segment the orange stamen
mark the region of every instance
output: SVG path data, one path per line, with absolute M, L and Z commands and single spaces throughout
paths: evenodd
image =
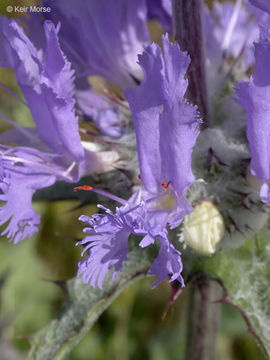
M 90 191 L 94 188 L 93 187 L 88 185 L 84 185 L 82 186 L 76 187 L 72 190 L 74 191 L 83 190 Z

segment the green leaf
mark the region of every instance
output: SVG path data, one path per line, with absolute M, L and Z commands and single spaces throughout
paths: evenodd
M 270 231 L 264 228 L 257 236 L 257 238 L 248 239 L 241 248 L 225 250 L 208 258 L 200 256 L 195 259 L 191 271 L 196 272 L 202 272 L 220 280 L 224 287 L 224 297 L 221 302 L 230 304 L 238 309 L 244 318 L 248 326 L 248 330 L 254 335 L 257 343 L 268 359 L 270 356 L 270 288 L 269 284 L 270 280 Z
M 31 337 L 30 340 L 32 347 L 28 356 L 28 359 L 42 360 L 63 359 L 84 336 L 90 329 L 98 318 L 121 292 L 135 281 L 145 276 L 148 269 L 151 263 L 152 254 L 144 249 L 140 249 L 136 240 L 136 245 L 129 251 L 128 260 L 124 263 L 122 272 L 114 281 L 109 273 L 103 284 L 103 290 L 95 289 L 82 283 L 81 279 L 72 279 L 66 283 L 67 299 L 57 315 L 46 327 Z
M 8 274 L 8 279 L 4 284 L 1 293 L 1 301 L 0 326 L 4 324 L 7 332 L 11 336 L 16 339 L 20 336 L 25 336 L 31 332 L 35 331 L 48 322 L 51 317 L 51 308 L 56 299 L 59 295 L 59 291 L 48 282 L 43 280 L 48 278 L 53 275 L 37 255 L 36 250 L 36 237 L 26 241 L 22 244 L 15 245 L 10 243 L 2 237 L 0 245 L 0 275 Z M 0 350 L 0 360 L 2 354 Z M 41 206 L 38 210 L 42 211 Z

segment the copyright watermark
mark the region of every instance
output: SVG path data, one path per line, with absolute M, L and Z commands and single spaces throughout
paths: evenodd
M 50 13 L 51 11 L 51 7 L 33 6 L 7 6 L 5 10 L 9 13 L 13 12 L 18 13 Z

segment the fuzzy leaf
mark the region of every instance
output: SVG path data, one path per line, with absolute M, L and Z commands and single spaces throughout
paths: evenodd
M 128 261 L 124 263 L 123 270 L 115 280 L 111 281 L 111 272 L 106 278 L 103 284 L 103 290 L 95 289 L 82 283 L 81 279 L 73 279 L 67 282 L 65 290 L 67 297 L 65 303 L 56 316 L 48 325 L 30 338 L 32 347 L 28 356 L 28 360 L 56 360 L 63 359 L 72 349 L 88 332 L 98 318 L 121 292 L 135 281 L 143 277 L 150 266 L 152 256 L 150 252 L 139 248 L 137 241 L 136 244 L 129 252 Z
M 249 332 L 253 334 L 257 343 L 267 358 L 270 358 L 270 289 L 269 285 L 270 273 L 270 245 L 269 243 L 270 233 L 269 229 L 263 229 L 256 238 L 247 240 L 242 247 L 235 249 L 228 249 L 218 253 L 208 258 L 201 256 L 196 257 L 190 269 L 193 272 L 205 273 L 221 281 L 224 287 L 224 296 L 220 302 L 227 303 L 233 306 L 239 310 L 247 324 Z M 182 263 L 186 264 L 185 257 L 189 255 L 186 253 Z

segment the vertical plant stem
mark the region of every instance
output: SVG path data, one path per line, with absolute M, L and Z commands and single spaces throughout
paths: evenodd
M 186 95 L 188 100 L 195 105 L 197 105 L 203 120 L 203 127 L 207 127 L 211 123 L 210 114 L 210 109 L 208 100 L 205 67 L 204 40 L 203 29 L 203 0 L 172 0 L 174 28 L 174 35 L 175 39 L 179 44 L 182 51 L 187 51 L 191 59 L 191 62 L 188 71 L 189 86 Z M 213 281 L 207 280 L 191 290 L 188 316 L 186 350 L 186 360 L 215 360 L 216 340 L 220 307 L 221 306 L 212 302 L 220 298 L 221 290 L 219 285 Z
M 191 63 L 188 70 L 188 76 L 189 84 L 186 95 L 188 100 L 193 104 L 198 106 L 200 112 L 203 120 L 203 127 L 207 127 L 210 122 L 210 113 L 207 92 L 207 86 L 205 70 L 204 42 L 203 27 L 203 21 L 202 17 L 203 13 L 203 4 L 202 0 L 172 0 L 174 37 L 179 44 L 182 51 L 187 51 L 191 59 Z
M 221 297 L 221 288 L 219 284 L 209 280 L 191 290 L 188 312 L 187 334 L 186 349 L 185 355 L 186 360 L 214 360 L 216 351 L 216 339 L 217 335 L 220 309 L 220 305 L 213 302 Z

